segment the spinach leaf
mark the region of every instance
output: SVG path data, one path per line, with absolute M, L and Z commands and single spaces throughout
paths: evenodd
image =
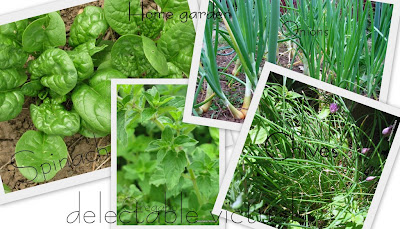
M 111 55 L 112 66 L 120 71 L 124 74 L 130 77 L 142 77 L 155 75 L 157 72 L 152 66 L 146 57 L 143 47 L 142 37 L 135 35 L 126 35 L 119 38 L 112 48 Z
M 190 71 L 192 55 L 194 46 L 195 34 L 194 28 L 192 23 L 177 23 L 169 30 L 161 36 L 157 43 L 158 48 L 166 57 L 168 62 L 171 62 L 183 72 L 188 76 Z
M 141 15 L 141 11 L 140 0 L 104 0 L 104 6 L 105 16 L 107 21 L 111 28 L 121 35 L 133 34 L 137 34 L 139 30 L 138 23 L 140 23 L 142 20 L 141 16 L 134 16 L 134 14 Z
M 6 24 L 0 26 L 0 34 L 2 34 L 9 37 L 9 38 L 17 40 L 19 42 L 23 41 L 22 40 L 22 35 L 24 31 L 28 25 L 29 24 L 28 19 L 24 19 L 19 21 Z
M 89 85 L 85 84 L 78 85 L 74 90 L 72 94 L 72 98 L 73 104 L 75 109 L 81 117 L 86 123 L 87 129 L 99 132 L 105 134 L 109 134 L 111 131 L 111 82 L 111 78 L 126 78 L 126 76 L 116 70 L 112 69 L 104 69 L 106 70 L 97 71 L 95 75 L 89 80 Z
M 22 93 L 27 96 L 33 97 L 38 96 L 39 92 L 43 89 L 44 89 L 43 85 L 40 82 L 40 80 L 34 80 L 29 82 L 28 82 L 23 85 L 22 84 L 21 91 Z
M 40 79 L 43 86 L 47 87 L 60 95 L 64 95 L 71 91 L 76 85 L 78 76 L 73 62 L 65 51 L 57 48 L 52 49 L 48 49 L 41 54 L 39 58 L 30 63 L 29 67 L 29 71 L 31 74 L 31 80 L 35 80 Z
M 71 27 L 70 32 L 69 44 L 74 47 L 86 42 L 92 39 L 96 39 L 100 36 L 105 34 L 105 33 L 108 28 L 108 24 L 105 18 L 104 12 L 102 8 L 93 6 L 87 6 L 81 14 L 77 15 Z
M 0 70 L 0 122 L 10 120 L 18 116 L 22 110 L 22 108 L 24 101 L 24 96 L 18 87 L 22 85 L 27 79 L 26 75 L 15 69 L 8 69 L 4 70 Z
M 34 52 L 38 51 L 41 52 L 47 49 L 52 48 L 59 46 L 64 46 L 66 43 L 66 31 L 64 22 L 60 15 L 56 12 L 52 12 L 43 17 L 40 18 L 31 23 L 25 30 L 22 37 L 22 44 L 25 51 L 30 52 Z
M 29 180 L 37 183 L 47 181 L 53 178 L 66 164 L 68 156 L 68 151 L 63 139 L 59 136 L 52 136 L 36 131 L 30 130 L 24 133 L 17 143 L 15 150 L 15 157 L 16 163 L 21 174 Z
M 70 136 L 74 135 L 79 131 L 80 127 L 80 117 L 77 112 L 71 111 L 67 111 L 62 105 L 52 101 L 48 98 L 39 106 L 32 104 L 30 105 L 30 109 L 32 120 L 36 128 L 41 131 L 49 135 Z
M 92 59 L 88 52 L 69 51 L 68 54 L 72 61 L 77 72 L 78 81 L 80 81 L 84 80 L 88 78 L 92 75 L 94 71 L 94 67 Z
M 23 67 L 28 58 L 28 54 L 24 52 L 22 48 L 18 43 L 7 36 L 2 34 L 0 34 L 0 69 L 15 68 L 19 68 Z

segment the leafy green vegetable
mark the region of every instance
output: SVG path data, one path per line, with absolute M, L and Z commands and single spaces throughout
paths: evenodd
M 22 35 L 28 24 L 29 23 L 27 19 L 26 19 L 18 21 L 7 24 L 5 24 L 0 26 L 0 34 L 6 35 L 7 36 L 12 39 L 14 39 L 20 42 L 22 41 Z
M 28 58 L 28 54 L 24 52 L 22 48 L 18 43 L 7 36 L 5 35 L 0 34 L 0 69 L 15 68 L 19 68 L 23 67 L 25 63 Z
M 142 20 L 141 13 L 140 0 L 104 0 L 104 6 L 105 16 L 108 23 L 114 31 L 115 30 L 119 35 L 136 34 L 139 30 L 138 23 Z M 138 15 L 140 16 L 134 16 L 134 14 Z
M 28 82 L 23 85 L 22 84 L 21 91 L 22 93 L 27 96 L 33 97 L 38 96 L 39 92 L 44 88 L 42 84 L 41 85 L 40 80 L 35 80 Z
M 15 160 L 20 172 L 29 180 L 37 183 L 47 181 L 53 178 L 66 164 L 68 156 L 68 150 L 62 138 L 58 136 L 50 136 L 40 132 L 30 130 L 24 133 L 17 143 L 15 150 Z
M 117 185 L 117 193 L 118 197 L 117 208 L 118 212 L 135 209 L 137 203 L 154 206 L 158 203 L 167 203 L 167 209 L 180 209 L 185 213 L 189 211 L 194 211 L 198 213 L 198 224 L 204 224 L 211 225 L 218 224 L 218 220 L 212 219 L 210 213 L 218 193 L 219 166 L 218 133 L 217 129 L 182 123 L 182 116 L 186 90 L 186 86 L 174 85 L 159 85 L 151 87 L 144 85 L 119 85 L 118 90 L 121 97 L 118 101 L 117 122 L 117 141 L 118 157 L 124 160 L 118 160 Z M 123 222 L 119 221 L 118 225 L 165 225 L 167 220 L 175 225 L 188 225 L 188 222 L 162 218 L 152 222 L 138 222 L 129 218 Z M 144 210 L 139 217 L 146 217 L 151 213 Z M 135 202 L 130 202 L 129 198 L 134 198 Z M 163 210 L 160 210 L 160 215 L 164 214 Z
M 25 30 L 22 37 L 22 42 L 24 50 L 28 52 L 34 52 L 38 51 L 41 52 L 47 49 L 65 45 L 66 43 L 66 33 L 65 26 L 64 22 L 61 17 L 57 12 L 52 12 L 43 17 L 40 18 L 31 23 Z
M 157 47 L 154 42 L 150 39 L 144 36 L 142 36 L 143 47 L 144 53 L 146 57 L 152 66 L 155 70 L 162 75 L 167 75 L 168 73 L 168 67 L 166 59 L 164 55 L 159 51 L 158 51 Z
M 156 70 L 152 66 L 146 56 L 143 49 L 143 44 L 142 37 L 135 35 L 127 35 L 120 37 L 114 45 L 111 52 L 111 57 L 113 67 L 117 69 L 127 76 L 134 77 L 138 77 L 156 74 Z
M 72 101 L 75 109 L 84 121 L 85 121 L 86 131 L 87 129 L 106 134 L 110 134 L 111 130 L 111 78 L 127 78 L 123 74 L 113 69 L 107 69 L 105 70 L 97 71 L 95 75 L 89 80 L 89 85 L 83 83 L 77 86 L 74 90 L 72 94 Z
M 82 14 L 77 15 L 71 27 L 70 32 L 69 44 L 74 47 L 93 39 L 96 40 L 99 36 L 104 35 L 108 28 L 108 24 L 105 18 L 104 12 L 102 8 L 93 6 L 86 6 Z
M 74 135 L 79 131 L 80 127 L 80 116 L 76 112 L 72 111 L 67 111 L 62 105 L 52 101 L 50 99 L 46 99 L 40 106 L 34 105 L 36 104 L 31 104 L 30 109 L 32 120 L 36 128 L 41 131 L 49 135 L 70 136 Z
M 138 22 L 138 25 L 140 29 L 140 34 L 144 36 L 148 37 L 152 39 L 156 39 L 160 34 L 164 27 L 164 21 L 163 17 L 154 16 L 151 18 L 147 18 Z M 151 9 L 148 13 L 150 14 L 157 15 L 158 15 L 158 12 L 156 10 Z
M 48 87 L 52 90 L 60 95 L 64 95 L 71 91 L 76 85 L 78 76 L 77 75 L 77 71 L 74 66 L 74 64 L 66 52 L 60 49 L 55 48 L 53 49 L 48 49 L 40 55 L 40 57 L 32 62 L 29 66 L 29 71 L 31 74 L 31 79 L 34 80 L 40 79 L 43 86 Z
M 101 41 L 100 41 L 99 45 L 103 45 L 106 46 L 103 50 L 97 53 L 92 56 L 93 62 L 95 67 L 97 67 L 103 62 L 111 60 L 111 51 L 114 44 L 114 42 L 109 40 L 103 40 Z
M 162 35 L 160 39 L 157 42 L 159 50 L 164 54 L 167 59 L 167 61 L 171 62 L 187 75 L 189 75 L 194 46 L 195 34 L 193 23 L 177 23 L 172 28 Z
M 22 106 L 24 102 L 24 98 L 23 94 L 18 87 L 22 85 L 27 79 L 26 75 L 14 69 L 8 69 L 4 70 L 0 70 L 0 122 L 10 120 L 14 118 L 19 115 L 22 110 Z

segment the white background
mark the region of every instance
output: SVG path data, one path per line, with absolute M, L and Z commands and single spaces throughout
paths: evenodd
M 90 183 L 32 198 L 0 206 L 0 228 L 39 228 L 44 229 L 85 228 L 108 229 L 110 226 L 104 220 L 104 213 L 110 210 L 110 203 L 109 199 L 110 191 L 110 182 L 108 178 L 100 181 Z M 400 157 L 398 157 L 393 170 L 373 226 L 374 229 L 383 228 L 398 228 L 400 197 Z M 398 58 L 400 49 L 397 48 L 395 57 L 388 103 L 394 106 L 400 107 L 400 61 Z M 0 7 L 0 15 L 27 8 L 44 3 L 52 2 L 48 0 L 1 0 Z M 93 211 L 96 215 L 94 224 L 87 224 L 83 220 L 79 223 L 67 224 L 66 219 L 69 213 L 78 210 L 78 193 L 81 192 L 81 213 L 88 211 Z M 244 227 L 228 222 L 227 229 L 239 229 Z M 101 211 L 102 223 L 99 222 L 100 191 L 102 196 L 101 201 Z M 227 150 L 228 154 L 232 149 L 228 148 Z

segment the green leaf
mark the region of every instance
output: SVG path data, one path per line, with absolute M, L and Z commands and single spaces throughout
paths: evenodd
M 50 136 L 40 132 L 30 130 L 25 132 L 17 143 L 15 150 L 15 157 L 16 163 L 21 174 L 31 181 L 38 183 L 50 180 L 65 166 L 68 158 L 68 150 L 62 138 L 58 136 Z
M 108 135 L 110 133 L 105 133 L 98 130 L 97 130 L 88 124 L 85 120 L 81 118 L 81 123 L 80 121 L 81 127 L 79 131 L 80 134 L 88 138 L 98 138 L 103 137 Z
M 24 19 L 19 21 L 6 24 L 0 26 L 0 34 L 2 34 L 10 38 L 11 39 L 16 40 L 20 42 L 22 41 L 22 35 L 29 23 L 28 19 Z
M 38 96 L 39 92 L 44 88 L 42 84 L 41 85 L 40 80 L 35 80 L 28 82 L 24 84 L 21 88 L 21 92 L 25 95 L 27 96 L 34 97 Z
M 68 54 L 72 61 L 77 72 L 78 80 L 81 81 L 90 78 L 94 71 L 94 65 L 91 56 L 86 52 L 69 51 Z
M 29 71 L 31 74 L 31 80 L 36 80 L 40 79 L 43 86 L 47 87 L 60 95 L 64 95 L 68 93 L 76 86 L 78 75 L 73 62 L 65 51 L 57 48 L 53 49 L 48 49 L 39 56 L 39 58 L 30 63 L 29 67 Z
M 0 69 L 17 68 L 22 68 L 27 60 L 28 58 L 28 54 L 24 52 L 21 46 L 15 41 L 4 35 L 0 34 Z
M 192 23 L 178 23 L 160 37 L 160 38 L 157 42 L 158 48 L 165 56 L 168 62 L 171 62 L 183 72 L 188 76 L 190 71 L 191 63 L 193 52 L 195 36 L 195 32 L 194 27 Z
M 64 22 L 59 13 L 55 12 L 52 12 L 43 17 L 40 18 L 31 23 L 25 30 L 22 37 L 22 44 L 25 51 L 30 52 L 34 52 L 38 51 L 41 52 L 47 49 L 66 45 L 66 33 L 65 26 Z
M 164 19 L 163 17 L 153 16 L 154 17 L 143 19 L 145 20 L 137 20 L 137 22 L 139 29 L 139 33 L 144 36 L 152 39 L 156 39 L 160 34 L 163 29 L 165 22 L 164 24 Z M 160 13 L 153 9 L 148 10 L 148 14 L 158 15 Z
M 330 109 L 328 108 L 324 108 L 324 109 L 320 111 L 320 112 L 317 116 L 318 118 L 322 120 L 326 118 L 330 115 Z
M 179 182 L 179 180 L 186 167 L 187 163 L 186 154 L 182 151 L 178 152 L 172 151 L 168 151 L 167 153 L 161 162 L 160 161 L 159 167 L 163 172 L 164 178 L 168 181 L 166 184 L 168 189 L 171 189 L 175 187 Z
M 266 130 L 262 127 L 259 126 L 254 129 L 251 129 L 249 132 L 249 137 L 250 137 L 253 144 L 262 144 L 267 140 L 268 136 L 268 131 Z
M 171 128 L 172 127 L 166 126 L 162 133 L 161 138 L 163 141 L 168 142 L 172 142 L 174 136 L 174 132 L 176 132 Z
M 145 108 L 141 114 L 141 122 L 145 122 L 151 120 L 157 112 L 157 110 L 153 108 Z
M 94 6 L 87 6 L 82 13 L 76 16 L 72 25 L 71 26 L 70 33 L 69 44 L 74 47 L 93 39 L 96 39 L 105 33 L 108 28 L 108 24 L 105 18 L 104 12 L 102 8 Z
M 142 36 L 143 45 L 143 49 L 146 57 L 154 69 L 163 76 L 168 74 L 168 67 L 166 59 L 164 55 L 157 48 L 154 42 L 150 39 L 146 37 Z
M 24 74 L 14 69 L 8 69 L 4 70 L 0 70 L 0 122 L 10 120 L 18 116 L 22 110 L 22 107 L 24 103 L 24 97 L 22 92 L 17 88 L 21 85 L 27 80 L 27 76 Z
M 198 142 L 198 141 L 186 135 L 182 135 L 178 136 L 178 137 L 174 139 L 174 145 L 185 147 L 195 146 Z
M 135 35 L 124 35 L 117 40 L 113 47 L 111 51 L 111 56 L 112 66 L 126 75 L 130 77 L 139 77 L 154 76 L 157 72 L 152 66 L 146 57 L 143 48 L 143 44 L 142 37 Z
M 166 184 L 166 182 L 167 180 L 165 179 L 164 170 L 160 169 L 156 169 L 153 173 L 150 178 L 150 184 L 155 185 L 157 187 L 161 185 Z
M 104 0 L 104 6 L 105 16 L 108 23 L 114 31 L 115 30 L 119 35 L 136 34 L 139 30 L 138 23 L 142 20 L 141 11 L 140 0 Z M 130 2 L 130 7 L 128 6 Z
M 7 185 L 3 183 L 3 188 L 5 192 L 5 194 L 12 192 L 12 191 Z
M 32 104 L 30 105 L 30 109 L 32 120 L 36 128 L 41 131 L 49 135 L 71 136 L 77 133 L 80 129 L 80 117 L 77 112 L 72 111 L 68 111 L 61 105 L 53 102 L 47 99 L 39 106 Z

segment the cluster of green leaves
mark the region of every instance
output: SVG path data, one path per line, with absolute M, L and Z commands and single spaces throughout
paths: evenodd
M 184 12 L 190 12 L 189 6 L 187 0 L 155 0 L 155 1 L 163 13 L 173 13 L 172 19 L 164 20 L 164 15 L 152 9 L 142 17 L 142 9 L 140 0 L 105 0 L 104 6 L 105 16 L 111 28 L 121 36 L 112 47 L 110 64 L 117 69 L 129 77 L 149 77 L 153 78 L 168 77 L 181 78 L 185 75 L 189 75 L 194 45 L 195 33 L 194 26 L 191 19 L 184 23 L 179 21 L 179 15 Z
M 306 85 L 276 76 L 277 81 L 272 80 L 275 75 L 271 74 L 251 127 L 224 206 L 225 209 L 238 212 L 253 219 L 278 228 L 362 228 L 380 177 L 393 139 L 383 135 L 382 130 L 396 122 L 396 117 Z M 330 110 L 330 104 L 336 104 L 339 109 Z
M 50 168 L 52 172 L 40 177 L 31 174 L 43 174 L 44 169 L 41 165 L 46 164 L 49 160 L 64 161 L 68 153 L 48 155 L 47 147 L 66 148 L 63 137 L 79 133 L 89 138 L 107 136 L 111 131 L 111 101 L 110 82 L 111 78 L 143 77 L 169 77 L 180 78 L 189 73 L 195 33 L 192 21 L 185 23 L 177 23 L 177 18 L 165 21 L 162 17 L 142 20 L 141 16 L 130 16 L 128 12 L 134 13 L 141 9 L 140 1 L 106 0 L 104 8 L 88 6 L 76 16 L 67 37 L 65 24 L 58 11 L 0 26 L 0 122 L 11 120 L 20 114 L 26 96 L 33 97 L 30 107 L 32 120 L 38 131 L 34 133 L 28 132 L 21 137 L 16 148 L 16 163 L 23 175 L 34 182 L 41 182 L 51 179 L 66 163 L 60 163 L 60 168 Z M 176 13 L 183 11 L 189 12 L 187 0 L 161 1 L 157 4 L 165 11 Z M 103 40 L 106 36 L 107 30 L 115 40 Z M 58 144 L 53 146 L 48 145 L 51 139 L 52 144 Z M 67 46 L 67 40 L 70 48 L 62 48 Z
M 157 225 L 174 224 L 187 225 L 186 216 L 190 210 L 196 212 L 198 216 L 195 220 L 209 220 L 198 224 L 218 224 L 217 219 L 212 217 L 211 212 L 219 190 L 219 130 L 217 129 L 182 123 L 182 117 L 185 101 L 186 85 L 159 85 L 155 86 L 143 85 L 119 85 L 119 91 L 117 121 L 117 162 L 118 166 L 117 177 L 117 210 L 120 217 L 118 224 Z M 172 210 L 178 215 L 167 213 L 165 209 Z M 130 214 L 121 214 L 128 210 Z

